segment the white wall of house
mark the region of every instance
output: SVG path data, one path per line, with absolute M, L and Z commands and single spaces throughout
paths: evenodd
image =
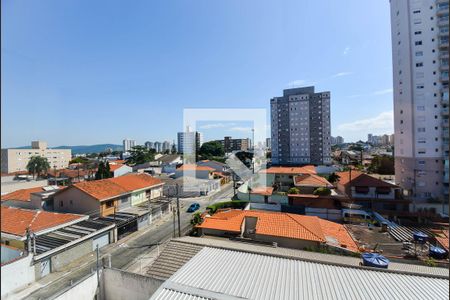
M 82 299 L 94 299 L 97 288 L 97 284 L 98 282 L 96 273 L 95 272 L 89 276 L 76 284 L 67 289 L 57 296 L 54 300 L 61 300 Z
M 1 266 L 1 297 L 2 299 L 8 294 L 17 289 L 35 281 L 35 269 L 32 263 L 32 254 L 8 264 L 6 264 Z
M 114 173 L 113 171 L 114 177 L 118 177 L 129 173 L 132 173 L 133 171 L 132 167 L 126 166 L 128 165 L 124 165 L 122 166 L 114 171 Z
M 175 173 L 175 178 L 178 178 L 184 176 L 194 177 L 200 179 L 212 179 L 211 172 L 207 170 L 184 170 L 186 171 L 180 170 L 176 170 Z

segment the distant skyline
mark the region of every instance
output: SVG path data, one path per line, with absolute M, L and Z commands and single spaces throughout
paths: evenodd
M 87 145 L 108 143 L 121 144 L 124 138 L 134 139 L 141 144 L 147 141 L 174 141 L 182 126 L 183 108 L 265 108 L 269 111 L 270 98 L 281 95 L 284 88 L 315 85 L 317 91 L 331 91 L 331 136 L 342 136 L 347 141 L 365 140 L 368 134 L 389 134 L 393 133 L 391 47 L 389 1 L 368 1 L 364 3 L 365 14 L 361 13 L 361 1 L 285 1 L 281 2 L 241 1 L 186 1 L 160 2 L 136 1 L 125 3 L 121 1 L 54 0 L 22 1 L 1 1 L 2 21 L 1 111 L 2 123 L 2 147 L 24 146 L 37 139 L 46 140 L 50 146 L 71 145 Z M 223 138 L 224 134 L 238 138 L 247 137 L 245 132 L 217 127 L 203 130 L 206 140 Z

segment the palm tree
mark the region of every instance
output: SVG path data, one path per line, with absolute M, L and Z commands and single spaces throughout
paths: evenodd
M 32 156 L 27 164 L 26 168 L 29 173 L 33 174 L 33 180 L 36 173 L 37 176 L 36 179 L 43 173 L 47 171 L 50 167 L 50 165 L 47 159 L 47 158 L 39 156 Z

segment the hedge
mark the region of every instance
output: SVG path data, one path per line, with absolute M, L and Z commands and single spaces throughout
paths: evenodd
M 246 205 L 250 202 L 246 201 L 228 201 L 226 202 L 219 202 L 211 205 L 206 208 L 210 210 L 210 213 L 215 213 L 218 209 L 225 208 L 229 208 L 242 209 L 246 207 Z

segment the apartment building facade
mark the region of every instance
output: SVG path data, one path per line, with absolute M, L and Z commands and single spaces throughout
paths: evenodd
M 271 99 L 271 139 L 272 161 L 273 165 L 303 165 L 307 164 L 324 165 L 331 164 L 331 140 L 330 109 L 330 92 L 322 92 L 316 93 L 313 86 L 309 87 L 285 89 L 282 97 L 276 97 Z
M 177 136 L 178 146 L 178 152 L 184 154 L 188 156 L 193 154 L 200 148 L 203 143 L 203 137 L 202 133 L 196 131 L 192 131 L 188 126 L 185 132 L 178 132 Z
M 393 65 L 395 152 L 395 166 L 396 182 L 411 195 L 415 202 L 426 202 L 430 199 L 443 199 L 448 197 L 449 177 L 449 163 L 448 159 L 449 149 L 449 108 L 448 81 L 449 9 L 449 0 L 390 0 Z
M 129 152 L 135 145 L 136 147 L 136 142 L 135 140 L 125 139 L 124 138 L 123 143 L 124 152 Z
M 1 173 L 9 173 L 27 171 L 26 167 L 29 161 L 32 156 L 39 156 L 47 158 L 51 168 L 62 169 L 67 168 L 71 159 L 71 149 L 47 149 L 47 143 L 43 141 L 33 141 L 31 147 L 26 149 L 1 149 Z
M 217 140 L 217 142 L 220 142 L 224 148 L 225 153 L 229 153 L 235 151 L 246 151 L 250 149 L 251 147 L 250 139 L 246 138 L 247 139 L 234 139 L 230 136 L 226 136 L 223 140 Z

